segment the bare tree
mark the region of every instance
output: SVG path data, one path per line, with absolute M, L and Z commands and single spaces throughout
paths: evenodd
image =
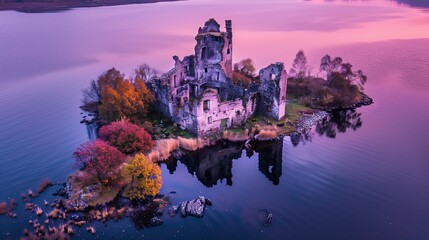
M 335 57 L 332 61 L 330 55 L 326 55 L 321 59 L 320 70 L 321 76 L 325 78 L 330 82 L 332 73 L 336 72 L 340 73 L 349 81 L 358 87 L 361 92 L 364 88 L 363 87 L 367 80 L 367 76 L 363 74 L 362 70 L 353 71 L 352 67 L 354 67 L 349 63 L 344 63 L 341 57 Z
M 300 50 L 296 55 L 296 56 L 293 62 L 292 67 L 290 70 L 289 75 L 293 77 L 301 77 L 299 78 L 305 77 L 308 71 L 307 62 L 306 56 L 302 50 Z
M 135 75 L 141 79 L 146 82 L 149 81 L 150 81 L 155 77 L 159 76 L 160 74 L 161 73 L 157 70 L 151 67 L 147 64 L 140 64 L 135 70 Z
M 92 103 L 96 103 L 100 101 L 101 97 L 101 91 L 97 82 L 98 81 L 92 80 L 91 80 L 90 84 L 91 85 L 84 89 L 82 89 L 83 98 L 82 101 L 83 105 L 91 104 Z
M 320 68 L 320 72 L 321 76 L 329 80 L 330 76 L 333 72 L 342 72 L 342 63 L 343 61 L 341 57 L 335 57 L 335 58 L 331 60 L 331 58 L 329 55 L 325 55 L 321 60 Z

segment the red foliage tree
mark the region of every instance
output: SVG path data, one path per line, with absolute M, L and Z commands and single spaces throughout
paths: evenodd
M 100 129 L 99 134 L 100 139 L 107 141 L 111 145 L 115 147 L 120 151 L 125 154 L 130 154 L 138 152 L 144 152 L 150 150 L 154 144 L 150 135 L 142 128 L 134 124 L 127 121 L 117 121 L 105 126 Z
M 82 167 L 82 170 L 89 174 L 95 178 L 103 184 L 108 184 L 112 180 L 118 177 L 119 173 L 119 168 L 121 164 L 125 161 L 126 156 L 117 149 L 111 146 L 105 142 L 101 140 L 95 140 L 95 141 L 82 144 L 74 153 L 75 158 L 78 166 Z

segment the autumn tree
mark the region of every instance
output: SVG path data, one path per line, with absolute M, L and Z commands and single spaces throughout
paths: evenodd
M 234 71 L 240 72 L 244 75 L 248 77 L 253 77 L 255 73 L 256 68 L 254 66 L 253 60 L 249 58 L 245 59 L 244 59 L 239 62 L 234 64 Z
M 144 152 L 149 150 L 154 146 L 151 136 L 142 128 L 134 124 L 124 120 L 122 121 L 112 122 L 111 124 L 101 127 L 99 131 L 99 135 L 100 139 L 104 140 L 112 146 L 116 147 L 120 151 L 125 154 L 130 154 L 138 152 Z
M 143 199 L 147 196 L 154 196 L 159 193 L 162 186 L 162 179 L 160 167 L 156 164 L 150 161 L 145 155 L 141 154 L 137 154 L 133 159 L 126 167 L 126 169 L 131 176 L 131 182 L 129 186 L 125 190 L 125 195 L 132 199 Z
M 105 72 L 100 75 L 97 80 L 93 80 L 90 82 L 90 86 L 82 90 L 83 96 L 82 102 L 85 104 L 100 103 L 100 102 L 102 98 L 101 93 L 104 87 L 107 86 L 114 88 L 118 85 L 118 83 L 124 79 L 124 75 L 114 68 L 111 68 Z
M 112 146 L 101 140 L 95 140 L 95 141 L 82 144 L 74 153 L 74 157 L 76 160 L 76 164 L 85 172 L 96 179 L 101 183 L 105 185 L 109 184 L 112 180 L 116 179 L 119 175 L 119 169 L 121 165 L 125 160 L 125 155 L 120 152 L 119 150 Z
M 233 72 L 232 79 L 235 84 L 240 84 L 244 87 L 247 88 L 252 82 L 254 80 L 256 67 L 254 67 L 253 60 L 249 58 L 245 59 L 244 59 L 239 62 L 234 64 L 234 68 Z
M 99 117 L 106 122 L 111 122 L 123 119 L 128 119 L 133 122 L 136 123 L 142 122 L 144 118 L 146 118 L 148 112 L 155 100 L 153 96 L 146 86 L 143 80 L 138 76 L 131 80 L 125 78 L 124 75 L 115 69 L 110 69 L 97 81 L 100 89 L 101 103 L 99 107 Z
M 82 109 L 91 112 L 98 112 L 98 117 L 105 122 L 110 122 L 124 119 L 128 119 L 135 123 L 140 123 L 144 121 L 144 119 L 155 101 L 154 97 L 146 86 L 145 81 L 148 78 L 154 75 L 156 71 L 145 65 L 141 65 L 136 71 L 135 78 L 127 79 L 124 74 L 114 68 L 108 70 L 99 76 L 97 80 L 92 80 L 89 87 L 83 90 Z

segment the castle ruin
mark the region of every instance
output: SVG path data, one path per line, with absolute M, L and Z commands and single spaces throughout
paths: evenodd
M 148 84 L 155 96 L 157 109 L 170 118 L 181 128 L 185 129 L 198 136 L 202 136 L 210 133 L 222 131 L 223 129 L 242 126 L 248 118 L 258 114 L 270 117 L 279 120 L 285 116 L 287 76 L 283 63 L 272 64 L 259 71 L 260 83 L 252 83 L 246 90 L 242 85 L 233 83 L 232 78 L 233 68 L 232 63 L 233 45 L 232 20 L 225 20 L 225 32 L 220 31 L 220 26 L 213 18 L 205 22 L 204 27 L 198 29 L 198 33 L 195 38 L 197 42 L 194 51 L 193 55 L 185 56 L 182 61 L 174 55 L 174 68 L 162 76 L 154 79 Z

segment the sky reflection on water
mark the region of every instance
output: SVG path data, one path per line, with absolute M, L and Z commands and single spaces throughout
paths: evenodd
M 356 130 L 349 128 L 343 133 L 329 124 L 314 132 L 296 146 L 288 137 L 277 147 L 260 148 L 251 153 L 234 147 L 218 164 L 211 162 L 206 149 L 204 162 L 193 154 L 162 166 L 164 182 L 163 193 L 175 191 L 174 204 L 204 194 L 215 202 L 203 219 L 170 219 L 161 227 L 137 231 L 129 220 L 97 226 L 102 238 L 116 237 L 131 238 L 142 237 L 164 239 L 178 238 L 187 239 L 194 237 L 196 233 L 209 239 L 232 238 L 274 239 L 283 236 L 293 239 L 423 239 L 428 236 L 429 180 L 427 107 L 429 103 L 429 12 L 404 6 L 392 1 L 287 1 L 275 0 L 263 1 L 225 0 L 217 1 L 193 0 L 184 2 L 78 9 L 58 13 L 26 14 L 9 11 L 0 13 L 0 162 L 0 201 L 9 197 L 18 198 L 20 193 L 35 187 L 45 176 L 60 182 L 73 171 L 71 154 L 76 147 L 87 139 L 87 129 L 80 124 L 80 90 L 103 71 L 113 66 L 129 75 L 137 64 L 146 62 L 166 72 L 173 64 L 172 55 L 184 56 L 193 53 L 197 29 L 210 17 L 214 17 L 223 25 L 225 19 L 232 19 L 234 35 L 234 61 L 251 56 L 259 69 L 275 61 L 283 61 L 289 66 L 297 51 L 303 48 L 315 73 L 322 55 L 340 56 L 369 76 L 366 91 L 375 101 L 374 105 L 357 110 Z M 28 223 L 23 210 L 14 222 L 0 216 L 2 238 L 8 232 L 15 238 L 21 236 L 21 231 Z M 267 208 L 275 214 L 275 224 L 268 228 L 261 225 L 259 211 Z M 213 155 L 218 155 L 222 149 L 213 149 Z M 333 136 L 332 129 L 336 129 L 335 139 L 327 136 Z

